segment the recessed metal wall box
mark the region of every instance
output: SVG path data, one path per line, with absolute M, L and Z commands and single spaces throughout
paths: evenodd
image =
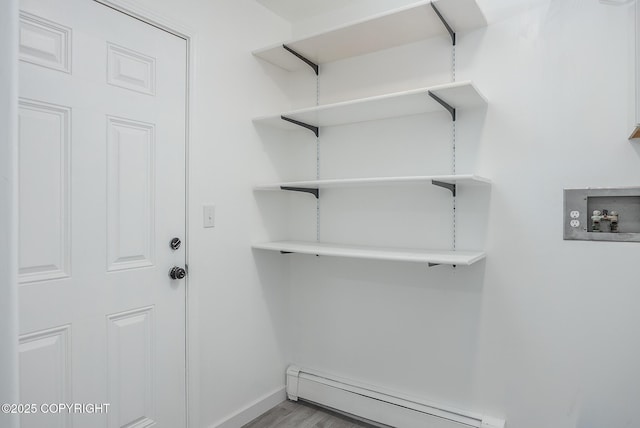
M 640 242 L 640 187 L 628 187 L 624 188 L 600 188 L 564 189 L 564 240 L 571 240 L 612 241 L 625 242 Z

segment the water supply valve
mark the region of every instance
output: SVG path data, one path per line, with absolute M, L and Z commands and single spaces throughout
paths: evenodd
M 592 222 L 592 232 L 602 232 L 617 233 L 618 231 L 619 216 L 617 211 L 609 211 L 606 209 L 601 210 L 594 210 L 591 218 Z
M 609 215 L 609 218 L 611 222 L 610 230 L 613 234 L 618 232 L 618 215 L 617 211 L 611 211 Z
M 600 230 L 600 223 L 602 219 L 602 212 L 599 210 L 594 210 L 591 218 L 592 222 L 592 231 L 595 232 L 599 232 Z

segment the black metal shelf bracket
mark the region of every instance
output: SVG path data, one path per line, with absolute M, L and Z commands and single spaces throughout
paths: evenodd
M 439 266 L 442 264 L 438 263 L 433 263 L 429 262 L 428 265 L 429 268 Z M 456 268 L 456 265 L 452 265 L 453 268 Z
M 319 189 L 317 188 L 292 187 L 287 186 L 281 186 L 280 188 L 281 190 L 292 191 L 298 192 L 309 193 L 315 196 L 316 199 L 319 199 Z
M 289 251 L 282 251 L 281 249 L 280 254 L 285 255 L 289 254 L 293 254 L 295 252 Z M 319 255 L 317 254 L 314 256 L 319 257 Z
M 436 95 L 431 91 L 428 91 L 428 95 L 432 98 L 447 110 L 451 115 L 454 122 L 456 121 L 456 109 L 449 104 L 445 101 Z
M 432 185 L 433 185 L 447 189 L 451 191 L 454 198 L 455 196 L 456 198 L 456 184 L 448 183 L 435 180 L 432 180 Z
M 456 44 L 456 34 L 454 30 L 451 27 L 437 8 L 433 2 L 431 2 L 431 5 L 436 14 L 441 21 L 444 26 L 449 34 L 452 40 L 452 45 L 455 46 Z
M 292 49 L 284 44 L 283 43 L 283 48 L 301 60 L 312 68 L 317 76 L 319 75 L 319 66 L 315 63 L 305 57 Z
M 319 137 L 319 128 L 316 126 L 312 125 L 286 117 L 286 116 L 281 115 L 281 119 L 283 120 L 294 124 L 310 130 L 314 133 L 317 138 Z

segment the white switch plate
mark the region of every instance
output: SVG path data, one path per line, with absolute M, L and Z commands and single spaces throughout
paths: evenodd
M 215 205 L 208 205 L 203 207 L 203 227 L 206 228 L 210 228 L 215 226 Z

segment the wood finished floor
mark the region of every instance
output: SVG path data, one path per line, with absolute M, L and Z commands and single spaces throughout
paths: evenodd
M 242 427 L 243 428 L 375 428 L 374 426 L 348 417 L 317 406 L 310 403 L 300 401 L 296 402 L 287 400 Z

